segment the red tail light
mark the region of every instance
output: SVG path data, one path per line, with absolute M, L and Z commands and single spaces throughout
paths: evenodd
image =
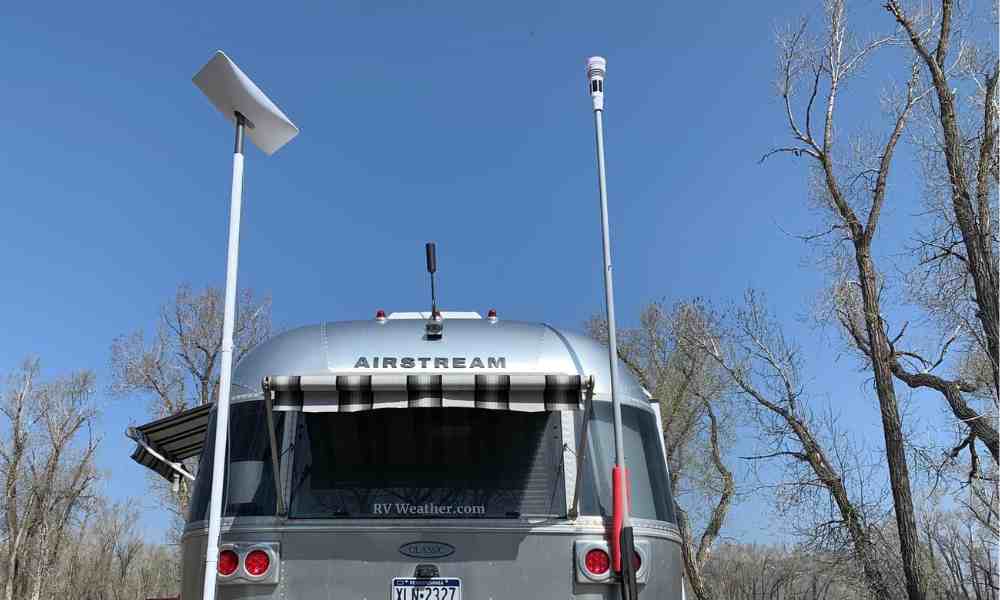
M 252 576 L 262 576 L 268 571 L 270 564 L 270 558 L 268 554 L 261 550 L 252 550 L 246 557 L 244 563 L 245 570 Z
M 608 571 L 610 567 L 610 557 L 607 552 L 601 549 L 590 549 L 585 556 L 585 565 L 587 570 L 594 575 L 602 575 Z
M 233 550 L 221 550 L 218 557 L 217 569 L 219 574 L 226 576 L 232 575 L 237 569 L 239 565 L 239 557 Z
M 642 560 L 641 555 L 637 552 L 633 552 L 633 561 L 634 569 L 637 573 L 641 569 L 642 565 Z

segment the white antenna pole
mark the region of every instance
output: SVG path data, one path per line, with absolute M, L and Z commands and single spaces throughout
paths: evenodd
M 620 398 L 617 387 L 619 375 L 609 225 L 608 218 L 603 123 L 604 95 L 604 83 L 607 61 L 602 57 L 596 56 L 588 59 L 587 71 L 593 108 L 596 134 L 597 159 L 601 217 L 606 309 L 615 449 L 615 467 L 613 473 L 613 514 L 612 541 L 613 567 L 622 573 L 622 598 L 634 598 L 635 591 L 628 484 L 628 475 L 625 458 Z M 623 548 L 622 539 L 627 540 Z
M 607 329 L 608 333 L 615 445 L 615 465 L 619 468 L 625 467 L 625 459 L 622 432 L 621 407 L 620 398 L 617 392 L 618 372 L 618 362 L 612 270 L 609 225 L 608 220 L 603 122 L 603 109 L 604 105 L 603 86 L 606 69 L 606 60 L 601 57 L 593 57 L 588 60 L 588 77 L 590 81 L 596 132 L 597 158 L 602 234 Z M 622 513 L 623 527 L 629 523 L 627 502 Z
M 216 590 L 219 535 L 221 527 L 223 486 L 226 463 L 226 456 L 229 415 L 235 305 L 237 286 L 239 239 L 242 197 L 244 156 L 243 151 L 244 142 L 245 118 L 236 111 L 236 128 L 232 178 L 223 331 L 219 394 L 216 409 L 216 424 L 208 534 L 205 565 L 205 575 L 202 600 L 214 600 Z
M 218 51 L 192 79 L 225 118 L 235 124 L 235 144 L 233 162 L 222 347 L 222 357 L 220 367 L 220 384 L 216 410 L 211 492 L 209 507 L 209 528 L 206 548 L 204 582 L 202 600 L 214 600 L 216 596 L 219 543 L 223 510 L 223 492 L 227 456 L 234 329 L 244 165 L 244 135 L 248 134 L 253 142 L 266 154 L 271 155 L 297 135 L 299 130 L 278 108 L 223 52 Z

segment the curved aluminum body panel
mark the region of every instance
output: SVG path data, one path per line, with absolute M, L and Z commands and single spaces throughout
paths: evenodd
M 432 341 L 424 339 L 424 320 L 390 319 L 382 323 L 371 321 L 332 322 L 298 328 L 281 334 L 259 346 L 241 360 L 233 375 L 234 395 L 259 392 L 263 377 L 274 375 L 317 375 L 336 371 L 418 373 L 567 373 L 595 377 L 595 395 L 610 396 L 609 363 L 607 349 L 590 338 L 538 323 L 468 319 L 445 320 L 443 338 Z M 620 389 L 623 399 L 641 400 L 646 397 L 641 387 L 627 369 L 622 366 Z M 478 357 L 484 367 L 472 367 Z M 394 359 L 386 367 L 385 358 Z M 401 359 L 412 358 L 412 364 Z M 367 365 L 358 363 L 362 357 Z
M 604 539 L 605 528 L 585 518 L 582 523 L 559 522 L 529 526 L 512 526 L 508 524 L 458 523 L 361 524 L 310 522 L 271 526 L 246 524 L 224 529 L 224 542 L 278 542 L 282 551 L 279 584 L 220 586 L 218 598 L 226 600 L 266 599 L 389 600 L 392 577 L 412 577 L 418 564 L 434 564 L 443 576 L 463 579 L 463 600 L 547 600 L 552 598 L 582 600 L 619 600 L 619 587 L 608 584 L 580 584 L 574 579 L 574 541 Z M 640 599 L 681 600 L 681 574 L 680 541 L 676 531 L 658 523 L 635 521 L 636 541 L 647 541 L 652 556 L 648 582 L 640 586 Z M 200 598 L 206 536 L 204 529 L 186 533 L 181 547 L 185 579 L 180 596 L 186 600 Z M 449 544 L 455 553 L 441 558 L 412 558 L 401 554 L 400 548 L 418 540 Z

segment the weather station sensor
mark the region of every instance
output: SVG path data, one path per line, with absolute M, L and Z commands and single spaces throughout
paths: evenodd
M 594 110 L 603 110 L 604 106 L 604 81 L 606 72 L 607 62 L 603 57 L 597 56 L 588 58 L 587 68 L 589 83 L 590 94 L 592 99 Z

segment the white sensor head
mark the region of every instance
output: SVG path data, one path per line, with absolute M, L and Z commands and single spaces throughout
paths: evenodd
M 605 58 L 599 56 L 589 57 L 587 62 L 588 84 L 594 110 L 603 110 L 604 106 L 604 89 L 603 89 L 607 63 Z

